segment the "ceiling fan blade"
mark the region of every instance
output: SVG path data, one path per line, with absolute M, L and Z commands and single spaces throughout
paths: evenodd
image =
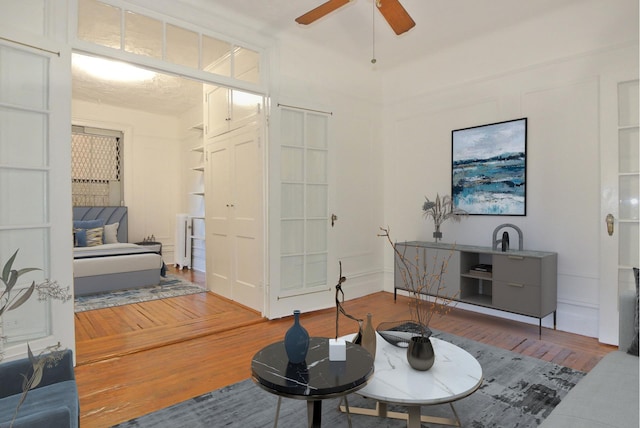
M 351 0 L 330 0 L 295 19 L 296 22 L 303 25 L 307 25 L 321 18 L 339 8 L 347 4 Z
M 375 0 L 378 8 L 381 13 L 396 34 L 399 35 L 409 30 L 415 26 L 415 23 L 411 17 L 398 0 Z

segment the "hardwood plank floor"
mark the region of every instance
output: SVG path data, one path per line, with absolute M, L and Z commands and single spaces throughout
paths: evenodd
M 270 321 L 264 319 L 253 311 L 210 293 L 191 295 L 76 314 L 77 366 L 75 370 L 80 397 L 81 423 L 83 427 L 107 427 L 250 377 L 250 362 L 255 352 L 268 344 L 281 339 L 291 324 L 291 317 Z M 588 371 L 605 355 L 616 348 L 598 343 L 596 339 L 544 328 L 541 340 L 536 326 L 461 310 L 455 308 L 445 317 L 432 319 L 433 328 L 579 370 Z M 392 293 L 382 292 L 345 302 L 345 309 L 356 317 L 364 318 L 367 312 L 374 313 L 374 324 L 387 320 L 406 319 L 408 314 L 408 298 L 400 296 L 395 303 Z M 332 337 L 335 333 L 335 309 L 331 308 L 301 315 L 301 322 L 312 336 Z M 178 271 L 173 268 L 171 272 L 194 282 L 204 282 L 203 275 L 192 271 Z M 352 321 L 341 317 L 340 332 L 346 334 L 355 328 Z

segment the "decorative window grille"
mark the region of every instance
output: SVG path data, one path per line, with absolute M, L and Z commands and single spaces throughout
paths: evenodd
M 118 206 L 122 200 L 122 133 L 118 131 L 92 129 L 74 126 L 72 130 L 72 201 L 74 206 Z

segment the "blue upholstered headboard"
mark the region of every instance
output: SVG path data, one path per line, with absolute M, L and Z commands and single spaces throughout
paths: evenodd
M 104 219 L 106 224 L 119 223 L 117 235 L 119 242 L 128 243 L 128 211 L 127 207 L 117 206 L 106 206 L 84 207 L 75 206 L 77 207 L 73 207 L 73 220 L 87 220 Z

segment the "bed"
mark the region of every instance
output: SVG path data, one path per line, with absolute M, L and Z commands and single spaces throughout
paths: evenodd
M 128 243 L 128 207 L 101 207 L 73 207 L 74 271 L 74 291 L 76 296 L 102 293 L 116 290 L 142 287 L 159 284 L 165 268 L 161 255 L 155 247 L 145 246 Z

